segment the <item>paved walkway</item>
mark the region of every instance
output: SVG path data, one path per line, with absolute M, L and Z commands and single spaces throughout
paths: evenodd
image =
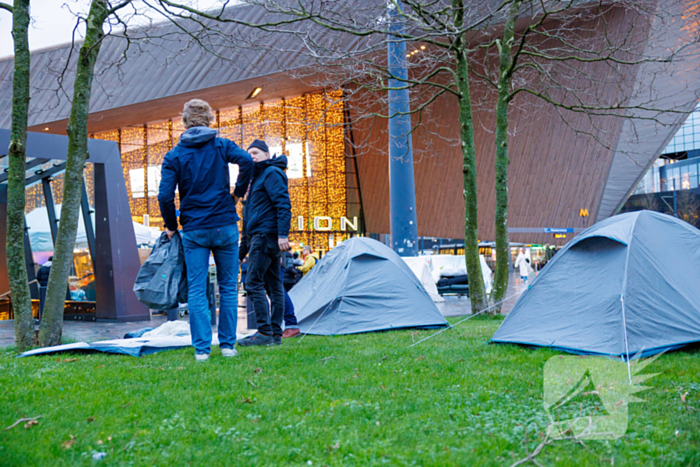
M 156 327 L 166 322 L 166 315 L 153 315 L 151 321 L 129 322 L 116 323 L 108 322 L 64 321 L 64 328 L 63 333 L 65 337 L 74 341 L 82 341 L 86 342 L 101 340 L 121 338 L 128 332 L 147 327 Z M 444 301 L 436 304 L 438 308 L 444 316 L 449 317 L 467 315 L 471 313 L 469 298 L 465 297 L 447 296 Z M 512 309 L 519 296 L 526 288 L 519 280 L 518 275 L 510 274 L 507 297 L 514 296 L 506 301 L 501 309 L 505 315 Z M 6 347 L 14 344 L 14 322 L 10 320 L 0 321 L 0 347 Z M 247 320 L 244 297 L 239 297 L 238 332 L 243 333 L 247 332 Z M 188 320 L 188 315 L 183 319 Z
M 470 301 L 468 297 L 460 297 L 447 295 L 444 302 L 436 303 L 438 308 L 444 316 L 449 317 L 467 315 L 471 313 Z M 526 290 L 527 286 L 521 283 L 517 274 L 511 273 L 509 277 L 509 282 L 506 296 L 506 300 L 502 306 L 502 314 L 508 314 L 512 309 L 520 295 Z

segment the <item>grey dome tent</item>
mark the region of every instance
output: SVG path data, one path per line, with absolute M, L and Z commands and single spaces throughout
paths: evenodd
M 313 269 L 289 292 L 301 332 L 322 335 L 336 335 L 405 328 L 423 328 L 444 326 L 448 324 L 419 280 L 403 260 L 392 250 L 380 242 L 367 238 L 356 237 L 342 242 L 323 257 Z
M 576 237 L 554 257 L 523 294 L 492 338 L 492 342 L 521 344 L 548 347 L 575 353 L 630 357 L 641 351 L 643 356 L 677 348 L 689 343 L 700 341 L 700 230 L 674 217 L 650 211 L 639 211 L 615 216 L 598 223 Z

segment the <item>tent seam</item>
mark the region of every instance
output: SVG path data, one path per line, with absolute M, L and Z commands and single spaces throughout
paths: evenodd
M 629 243 L 627 247 L 625 264 L 622 291 L 620 298 L 622 315 L 623 330 L 626 358 L 628 370 L 628 377 L 631 385 L 632 384 L 631 369 L 629 355 L 629 348 L 627 330 L 626 322 L 625 297 L 627 288 L 628 276 L 629 258 L 633 240 L 634 240 L 634 228 L 636 228 L 636 219 L 635 224 L 632 230 Z

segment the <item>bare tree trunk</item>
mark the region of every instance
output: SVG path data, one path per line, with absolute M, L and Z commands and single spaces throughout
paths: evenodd
M 481 268 L 478 246 L 478 230 L 477 175 L 469 76 L 469 68 L 465 41 L 463 35 L 456 39 L 453 46 L 456 60 L 456 82 L 460 95 L 458 100 L 461 129 L 461 140 L 463 159 L 463 169 L 465 212 L 465 255 L 467 272 L 469 280 L 469 289 L 472 313 L 478 313 L 487 308 L 488 304 Z M 456 28 L 461 28 L 463 22 L 464 12 L 463 0 L 453 0 L 452 5 L 454 9 L 454 24 Z
M 509 268 L 508 204 L 508 167 L 509 163 L 508 142 L 508 108 L 510 100 L 510 90 L 512 75 L 512 68 L 511 49 L 513 41 L 515 22 L 521 5 L 521 1 L 514 1 L 510 8 L 509 16 L 506 21 L 502 42 L 498 43 L 500 60 L 499 65 L 498 92 L 496 111 L 496 123 L 495 142 L 496 146 L 495 179 L 496 198 L 495 215 L 495 237 L 496 259 L 494 282 L 491 298 L 491 304 L 500 303 L 504 298 L 507 291 Z M 500 312 L 501 305 L 495 307 L 496 312 Z
M 44 312 L 41 325 L 39 339 L 42 346 L 58 345 L 61 341 L 65 296 L 73 255 L 79 218 L 81 196 L 82 192 L 84 164 L 88 157 L 87 143 L 88 139 L 87 121 L 95 66 L 104 35 L 103 25 L 110 12 L 108 2 L 104 0 L 93 0 L 89 11 L 84 42 L 81 47 L 79 55 L 70 116 L 67 131 L 69 139 L 64 183 L 63 202 L 61 213 L 61 218 L 49 280 Z
M 8 275 L 11 291 L 12 305 L 14 316 L 15 340 L 18 348 L 22 350 L 34 345 L 34 330 L 31 299 L 25 257 L 24 243 L 25 221 L 25 172 L 28 111 L 30 96 L 30 54 L 28 42 L 29 12 L 30 0 L 15 0 L 13 10 L 14 65 L 11 139 L 8 151 L 9 167 L 8 171 L 7 230 L 6 246 Z

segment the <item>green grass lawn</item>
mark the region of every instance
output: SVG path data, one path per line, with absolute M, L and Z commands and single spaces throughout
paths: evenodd
M 485 343 L 501 323 L 498 319 L 476 318 L 410 349 L 410 344 L 436 331 L 403 331 L 334 337 L 308 337 L 271 348 L 240 349 L 240 357 L 224 360 L 216 347 L 209 363 L 195 363 L 192 349 L 166 352 L 141 358 L 96 354 L 70 354 L 16 359 L 10 350 L 0 351 L 0 465 L 53 466 L 95 465 L 313 465 L 509 465 L 525 457 L 541 442 L 549 420 L 542 407 L 542 374 L 544 363 L 557 352 Z M 542 465 L 700 465 L 700 413 L 689 406 L 700 408 L 700 352 L 693 350 L 664 354 L 643 372 L 660 374 L 645 383 L 651 388 L 640 395 L 647 402 L 631 404 L 628 433 L 619 440 L 586 442 L 558 441 L 546 446 L 535 460 Z M 561 409 L 561 416 L 605 411 L 594 395 L 578 398 Z M 3 430 L 19 418 L 41 415 L 38 425 Z M 95 462 L 92 455 L 104 451 L 105 459 Z

